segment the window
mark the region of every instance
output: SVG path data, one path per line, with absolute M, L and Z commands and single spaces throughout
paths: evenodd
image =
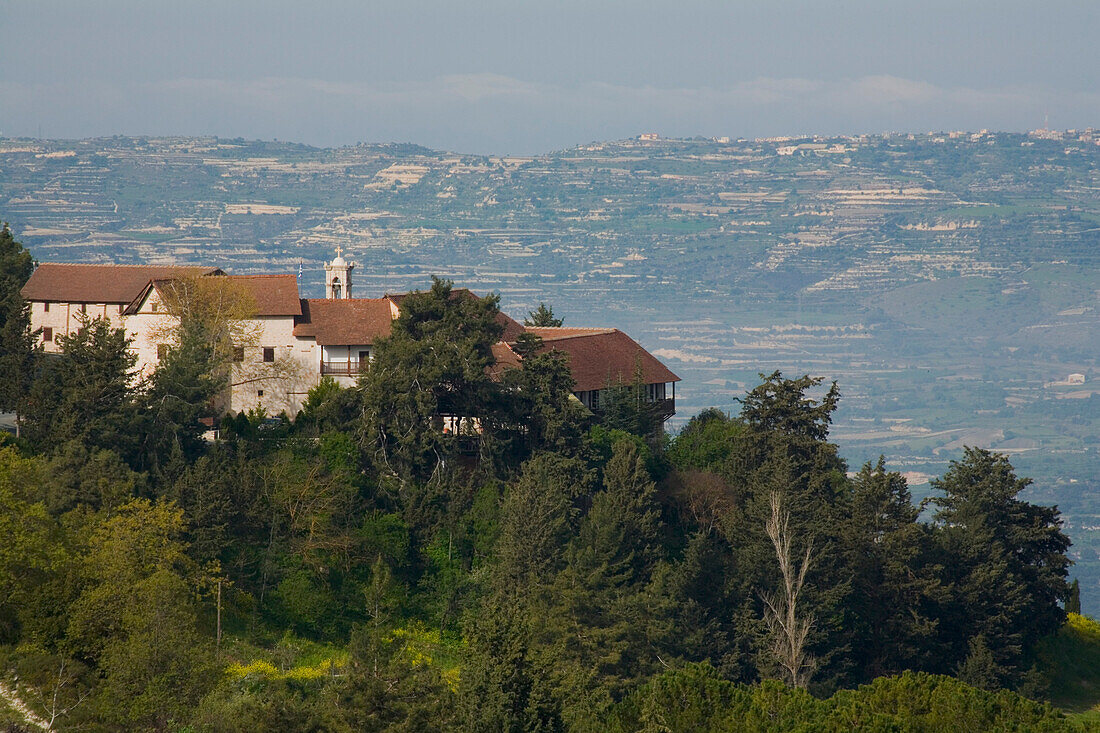
M 117 306 L 117 310 L 118 314 L 122 314 L 124 310 L 124 304 L 118 304 Z
M 151 311 L 155 313 L 158 312 L 159 307 L 159 303 L 154 301 L 150 305 Z
M 244 358 L 244 346 L 233 346 L 233 362 L 243 362 Z
M 43 305 L 44 305 L 44 312 L 50 312 L 50 303 L 49 301 L 45 301 Z
M 87 304 L 82 302 L 81 307 L 81 311 L 82 315 L 87 313 Z
M 168 350 L 168 346 L 165 344 L 157 344 L 157 356 L 158 360 L 163 360 L 167 356 Z
M 257 392 L 257 396 L 259 397 L 263 397 L 264 395 L 264 390 L 262 389 L 258 389 Z
M 53 329 L 50 327 L 43 327 L 42 332 L 43 342 L 52 342 L 53 338 Z
M 269 363 L 274 362 L 274 353 L 275 351 L 274 347 L 263 347 L 263 362 Z

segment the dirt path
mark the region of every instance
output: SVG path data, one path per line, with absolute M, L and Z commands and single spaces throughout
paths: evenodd
M 38 716 L 30 709 L 26 706 L 13 689 L 3 682 L 0 682 L 0 698 L 2 698 L 16 711 L 22 716 L 27 724 L 45 731 L 49 730 L 49 724 Z

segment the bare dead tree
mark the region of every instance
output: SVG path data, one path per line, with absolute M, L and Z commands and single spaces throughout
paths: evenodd
M 765 607 L 765 617 L 771 636 L 770 650 L 782 670 L 788 684 L 803 689 L 807 687 L 815 667 L 815 660 L 806 651 L 807 640 L 816 622 L 812 613 L 799 613 L 798 603 L 812 559 L 812 539 L 808 541 L 800 564 L 796 567 L 792 551 L 793 538 L 790 529 L 790 514 L 783 506 L 783 500 L 780 491 L 773 491 L 769 496 L 770 513 L 765 523 L 765 530 L 775 550 L 782 581 L 779 591 L 773 594 L 761 594 Z
M 91 691 L 83 690 L 76 690 L 71 694 L 67 693 L 66 689 L 73 685 L 77 679 L 72 675 L 66 673 L 67 661 L 63 656 L 59 664 L 56 679 L 52 684 L 52 688 L 45 691 L 34 690 L 44 713 L 42 720 L 45 724 L 42 730 L 51 731 L 55 730 L 55 724 L 62 718 L 66 717 L 89 697 Z

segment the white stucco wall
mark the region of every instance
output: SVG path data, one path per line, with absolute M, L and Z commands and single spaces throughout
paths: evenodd
M 370 345 L 331 346 L 321 347 L 311 338 L 303 339 L 293 336 L 294 318 L 287 316 L 259 318 L 254 321 L 255 343 L 245 347 L 244 359 L 234 367 L 227 408 L 234 412 L 247 411 L 261 408 L 272 417 L 284 411 L 293 419 L 306 399 L 308 391 L 321 380 L 321 361 L 349 364 L 357 368 L 361 352 L 374 353 Z M 158 345 L 172 343 L 171 333 L 178 324 L 177 319 L 165 312 L 163 303 L 154 288 L 136 312 L 122 317 L 120 304 L 85 304 L 87 318 L 105 316 L 114 326 L 124 328 L 136 355 L 140 378 L 148 378 L 159 364 Z M 80 328 L 81 304 L 51 302 L 47 312 L 42 301 L 31 301 L 32 329 L 53 328 L 52 339 L 43 344 L 46 351 L 57 352 L 56 338 Z M 353 367 L 352 373 L 330 375 L 343 387 L 354 386 L 358 375 Z M 264 363 L 263 356 L 264 347 L 274 348 L 274 363 Z
M 90 320 L 99 317 L 105 317 L 116 327 L 122 325 L 121 304 L 89 303 L 77 303 L 49 302 L 47 311 L 47 303 L 43 301 L 31 301 L 31 331 L 46 328 L 52 329 L 51 340 L 45 341 L 43 334 L 38 335 L 45 351 L 55 353 L 61 351 L 57 345 L 57 338 L 66 335 L 80 327 L 82 315 Z
M 294 319 L 288 316 L 255 319 L 258 326 L 255 344 L 245 347 L 243 361 L 234 364 L 231 389 L 230 408 L 233 412 L 246 411 L 261 408 L 269 415 L 273 416 L 285 411 L 292 419 L 300 408 L 308 392 L 320 380 L 318 348 L 312 339 L 298 339 L 293 334 Z M 274 361 L 268 364 L 263 361 L 264 348 L 274 348 Z

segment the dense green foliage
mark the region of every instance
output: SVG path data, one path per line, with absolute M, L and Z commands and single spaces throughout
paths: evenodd
M 1050 731 L 1086 730 L 1071 723 L 1048 704 L 1035 703 L 1006 691 L 992 693 L 977 690 L 949 677 L 907 672 L 897 677 L 885 677 L 853 690 L 840 691 L 828 699 L 817 699 L 800 690 L 792 690 L 770 681 L 754 687 L 733 684 L 720 678 L 707 665 L 697 665 L 655 677 L 612 710 L 606 730 L 615 732 L 659 730 L 714 732 L 807 730 L 842 733 L 855 730 L 932 732 L 953 730 L 970 731 L 1013 730 Z
M 147 383 L 135 383 L 124 334 L 97 320 L 59 342 L 64 353 L 45 362 L 23 397 L 26 437 L 0 452 L 0 640 L 22 691 L 42 715 L 94 730 L 712 730 L 797 728 L 934 730 L 948 720 L 972 729 L 1013 725 L 1051 731 L 1064 723 L 1054 711 L 1008 692 L 988 693 L 934 674 L 958 674 L 981 688 L 1013 688 L 1038 696 L 1045 681 L 1039 646 L 1064 620 L 1068 544 L 1057 511 L 1018 500 L 1023 485 L 1004 457 L 973 449 L 939 481 L 933 521 L 922 524 L 903 479 L 878 462 L 850 477 L 827 433 L 840 393 L 814 379 L 767 375 L 746 397 L 739 417 L 706 411 L 671 440 L 625 409 L 594 416 L 571 400 L 568 368 L 556 357 L 530 357 L 521 368 L 493 377 L 492 345 L 500 336 L 495 299 L 476 299 L 437 280 L 430 291 L 409 295 L 370 369 L 350 390 L 323 381 L 296 420 L 243 414 L 225 418 L 217 442 L 201 441 L 196 420 L 207 415 L 219 382 L 202 333 L 183 335 Z M 803 690 L 782 686 L 781 624 L 768 610 L 788 581 L 791 558 L 805 558 L 795 621 L 805 625 Z

